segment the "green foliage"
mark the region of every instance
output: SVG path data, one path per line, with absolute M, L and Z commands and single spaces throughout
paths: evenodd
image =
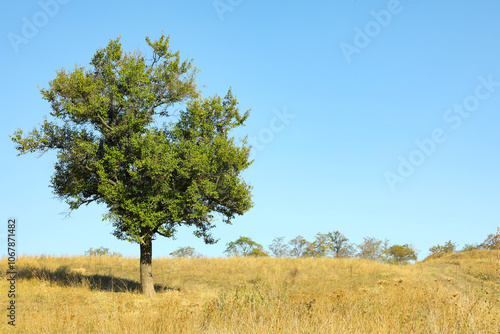
M 112 222 L 118 238 L 140 243 L 157 235 L 173 237 L 178 226 L 194 226 L 196 237 L 203 237 L 206 243 L 215 243 L 210 231 L 214 227 L 213 213 L 220 213 L 224 222 L 230 223 L 236 214 L 241 215 L 252 207 L 250 188 L 242 179 L 239 174 L 250 165 L 249 156 L 250 149 L 242 139 L 239 144 L 228 134 L 232 129 L 243 125 L 249 113 L 240 114 L 237 101 L 230 89 L 225 97 L 200 98 L 195 81 L 196 70 L 189 60 L 181 60 L 178 52 L 170 51 L 169 38 L 162 35 L 157 41 L 146 40 L 152 52 L 150 56 L 137 52 L 123 52 L 119 39 L 113 40 L 104 48 L 97 51 L 91 61 L 91 69 L 76 66 L 72 71 L 61 69 L 46 89 L 41 89 L 42 97 L 51 104 L 53 121 L 46 120 L 26 136 L 20 128 L 11 137 L 20 153 L 57 151 L 57 161 L 51 183 L 54 193 L 74 210 L 90 203 L 101 203 L 107 206 L 108 212 L 103 218 Z M 159 128 L 156 124 L 177 104 L 185 107 L 177 122 Z
M 268 256 L 263 250 L 263 246 L 255 242 L 251 239 L 247 237 L 240 236 L 236 241 L 230 242 L 227 245 L 227 249 L 223 252 L 230 256 L 262 256 L 257 254 L 266 254 L 263 256 Z
M 388 251 L 389 253 L 389 258 L 391 263 L 398 264 L 403 264 L 407 263 L 411 261 L 416 261 L 417 259 L 417 252 L 414 248 L 413 246 L 406 244 L 404 245 L 394 245 L 390 247 Z
M 457 248 L 457 245 L 450 240 L 443 245 L 437 245 L 430 248 L 429 251 L 432 252 L 430 256 L 435 257 L 439 257 L 443 255 L 448 253 L 452 253 L 456 252 Z
M 119 253 L 114 252 L 110 252 L 109 249 L 102 246 L 99 248 L 95 249 L 91 248 L 87 251 L 85 251 L 85 255 L 88 256 L 99 256 L 97 257 L 105 256 L 109 256 L 122 257 L 123 255 Z
M 259 248 L 255 248 L 246 256 L 259 257 L 269 257 L 269 254 L 264 251 L 263 249 Z
M 274 237 L 272 244 L 268 246 L 269 249 L 273 257 L 281 258 L 290 256 L 290 250 L 291 252 L 289 245 L 282 241 L 286 238 L 282 237 L 276 237 L 275 239 Z
M 391 263 L 391 257 L 389 251 L 390 247 L 390 243 L 388 239 L 385 239 L 382 246 L 381 262 L 384 263 Z
M 170 253 L 169 255 L 174 258 L 198 258 L 202 257 L 201 254 L 198 254 L 193 247 L 188 246 L 186 247 L 180 247 L 176 250 Z
M 493 234 L 489 234 L 483 243 L 479 246 L 481 249 L 492 250 L 500 250 L 500 227 L 497 227 L 497 232 Z

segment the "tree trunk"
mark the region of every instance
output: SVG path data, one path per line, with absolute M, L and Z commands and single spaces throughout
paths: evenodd
M 151 297 L 155 296 L 154 284 L 153 280 L 152 271 L 152 236 L 147 235 L 140 244 L 140 273 L 142 293 L 147 297 Z

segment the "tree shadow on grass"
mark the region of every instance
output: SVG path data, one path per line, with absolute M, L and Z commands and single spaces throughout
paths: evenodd
M 109 275 L 100 275 L 96 274 L 90 275 L 85 275 L 78 269 L 71 270 L 68 266 L 61 266 L 55 270 L 53 270 L 43 267 L 34 267 L 22 268 L 18 271 L 17 278 L 42 280 L 62 286 L 87 286 L 92 290 L 114 292 L 141 292 L 141 286 L 139 282 L 127 279 L 116 277 Z M 161 292 L 171 290 L 181 291 L 179 288 L 174 288 L 159 284 L 155 284 L 155 292 Z

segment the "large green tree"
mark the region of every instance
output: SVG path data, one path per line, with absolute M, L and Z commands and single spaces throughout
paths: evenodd
M 197 90 L 195 81 L 196 69 L 190 60 L 181 60 L 178 52 L 172 52 L 169 47 L 169 38 L 162 35 L 156 42 L 146 38 L 152 53 L 124 52 L 119 39 L 113 40 L 104 48 L 98 50 L 90 62 L 90 68 L 76 67 L 72 70 L 59 70 L 47 89 L 41 89 L 42 98 L 50 102 L 52 121 L 46 120 L 26 135 L 19 129 L 11 136 L 20 154 L 53 150 L 57 151 L 57 161 L 51 183 L 54 193 L 74 210 L 93 202 L 106 205 L 108 210 L 104 218 L 114 223 L 114 236 L 140 244 L 140 274 L 143 293 L 149 296 L 155 295 L 152 273 L 152 242 L 156 236 L 172 237 L 181 225 L 193 226 L 195 236 L 204 238 L 205 243 L 215 243 L 210 231 L 214 226 L 214 214 L 219 213 L 224 222 L 230 223 L 236 214 L 240 215 L 251 208 L 251 187 L 243 181 L 239 173 L 249 166 L 249 149 L 245 139 L 236 140 L 230 134 L 231 130 L 244 124 L 249 112 L 240 115 L 237 101 L 230 91 L 223 97 L 202 98 Z M 170 120 L 168 124 L 159 125 L 162 118 Z M 171 110 L 180 108 L 180 113 L 173 116 Z

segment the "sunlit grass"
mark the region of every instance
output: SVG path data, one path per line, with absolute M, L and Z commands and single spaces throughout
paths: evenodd
M 60 257 L 46 256 L 20 257 L 18 261 L 20 277 L 17 283 L 17 331 L 21 333 L 498 333 L 500 314 L 500 270 L 499 251 L 475 251 L 447 256 L 413 265 L 397 266 L 356 259 L 283 259 L 261 258 L 153 259 L 153 269 L 158 291 L 157 297 L 148 300 L 139 293 L 139 260 L 132 258 L 108 257 Z M 0 287 L 2 304 L 7 305 L 7 283 L 4 277 L 8 262 L 5 258 L 0 261 L 1 276 Z M 10 330 L 4 315 L 0 328 L 2 333 Z

